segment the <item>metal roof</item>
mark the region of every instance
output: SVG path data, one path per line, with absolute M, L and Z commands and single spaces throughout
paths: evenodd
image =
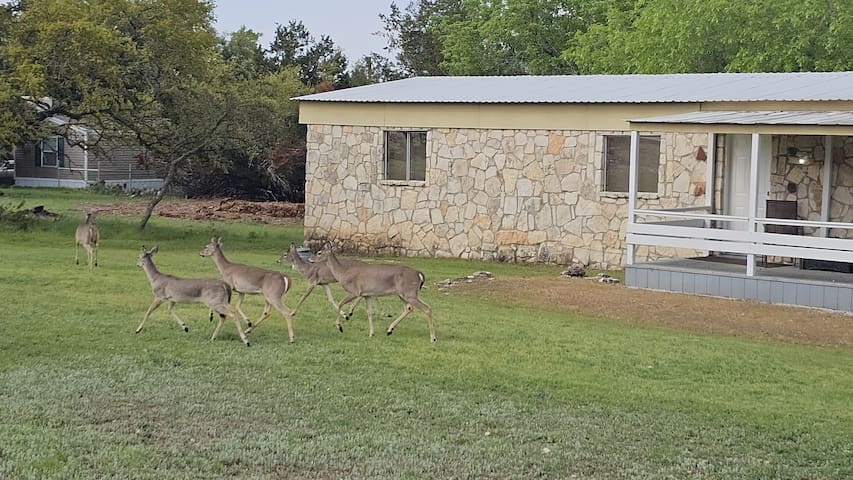
M 480 77 L 417 77 L 297 97 L 301 101 L 382 103 L 650 103 L 736 102 L 749 101 L 853 101 L 853 72 L 801 72 L 797 73 L 719 73 L 695 74 L 627 75 L 510 76 Z
M 824 112 L 816 111 L 701 111 L 688 113 L 629 120 L 633 123 L 688 124 L 717 124 L 740 125 L 786 125 L 853 126 L 853 112 L 847 111 L 828 111 Z

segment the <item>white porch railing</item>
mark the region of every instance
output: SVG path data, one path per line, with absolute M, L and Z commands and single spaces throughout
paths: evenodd
M 762 217 L 752 219 L 758 230 L 754 231 L 706 227 L 709 222 L 731 224 L 749 225 L 749 218 L 745 217 L 692 212 L 705 210 L 707 207 L 689 207 L 680 209 L 664 210 L 637 209 L 633 213 L 638 217 L 653 216 L 665 218 L 678 218 L 679 221 L 630 222 L 627 228 L 627 240 L 629 244 L 680 248 L 752 255 L 788 257 L 847 262 L 853 263 L 853 240 L 805 235 L 794 235 L 763 232 L 763 225 L 785 225 L 817 228 L 853 230 L 853 223 L 795 220 Z
M 719 215 L 711 213 L 715 179 L 715 133 L 709 132 L 708 139 L 709 148 L 706 167 L 706 205 L 702 206 L 654 210 L 637 208 L 639 149 L 639 132 L 631 131 L 627 239 L 627 264 L 633 264 L 637 246 L 644 245 L 743 254 L 747 256 L 746 275 L 755 275 L 755 261 L 757 256 L 774 256 L 834 261 L 853 263 L 853 239 L 828 238 L 829 229 L 853 230 L 853 223 L 830 222 L 828 187 L 824 191 L 821 215 L 822 221 L 813 221 L 758 217 L 759 186 L 759 134 L 753 132 L 750 152 L 748 204 L 746 216 Z M 764 226 L 768 224 L 817 228 L 819 236 L 766 233 Z M 831 185 L 832 151 L 832 136 L 825 136 L 825 154 L 822 179 L 825 185 Z M 648 215 L 671 220 L 660 221 L 639 221 Z

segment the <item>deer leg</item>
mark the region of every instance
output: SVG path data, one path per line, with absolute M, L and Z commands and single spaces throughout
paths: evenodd
M 212 322 L 214 317 L 214 310 L 211 308 L 209 308 L 209 321 Z
M 84 243 L 83 246 L 86 253 L 86 263 L 89 268 L 91 268 L 91 253 L 89 248 L 87 244 Z
M 424 312 L 427 316 L 429 330 L 431 341 L 434 342 L 436 341 L 435 330 L 431 309 L 428 305 L 416 298 L 409 300 L 409 304 L 419 309 Z
M 266 320 L 270 315 L 270 310 L 271 310 L 269 302 L 265 302 L 265 305 L 261 315 L 255 325 L 255 326 L 259 325 L 262 321 Z
M 292 344 L 295 340 L 292 323 L 292 314 L 290 310 L 285 306 L 280 298 L 273 297 L 267 301 L 272 304 L 282 315 L 285 319 L 287 324 L 289 340 Z
M 218 336 L 226 315 L 224 315 L 220 313 L 219 315 L 219 319 L 216 327 L 215 328 L 211 337 L 211 341 L 215 340 Z M 236 321 L 236 315 L 234 318 L 235 318 Z
M 252 322 L 248 318 L 246 314 L 242 311 L 241 307 L 245 294 L 242 292 L 238 292 L 238 296 L 237 301 L 235 306 L 236 310 L 242 318 L 247 324 L 248 328 L 251 329 L 252 327 Z
M 78 265 L 79 265 L 79 245 L 81 245 L 77 242 L 75 242 L 75 264 Z
M 232 315 L 231 316 L 234 321 L 236 328 L 241 339 L 247 347 L 251 345 L 243 330 L 242 329 L 239 319 L 236 316 Z
M 406 303 L 403 311 L 389 326 L 387 331 L 387 335 L 392 335 L 394 328 L 414 309 L 410 303 Z
M 151 305 L 149 307 L 142 321 L 139 325 L 135 332 L 138 334 L 142 329 L 145 322 L 153 311 L 157 309 L 165 300 L 160 298 L 155 298 Z
M 270 304 L 267 300 L 265 303 L 264 309 L 261 316 L 257 322 L 253 324 L 252 322 L 248 322 L 248 327 L 247 325 L 246 333 L 251 333 L 255 329 L 265 320 L 269 317 L 270 313 Z
M 355 299 L 361 298 L 359 295 L 352 294 L 348 294 L 348 296 L 343 299 L 338 305 L 338 313 L 335 320 L 336 326 L 341 334 L 343 331 L 342 326 L 340 320 L 342 313 L 342 307 L 346 304 Z
M 351 306 L 349 310 L 349 312 L 344 314 L 344 318 L 348 320 L 352 317 L 354 311 L 359 303 L 362 299 L 364 297 L 357 297 Z
M 310 294 L 313 290 L 316 285 L 317 284 L 309 284 L 309 288 L 308 289 L 300 299 L 297 304 L 295 308 L 291 311 L 291 316 L 295 316 L 298 309 L 304 301 Z M 323 285 L 327 290 L 328 292 L 328 286 Z
M 400 299 L 404 301 L 406 305 L 404 312 L 388 327 L 387 335 L 391 335 L 393 333 L 393 329 L 398 325 L 400 321 L 408 315 L 413 309 L 415 307 L 424 312 L 427 316 L 429 330 L 431 341 L 436 342 L 434 323 L 432 317 L 431 309 L 428 305 L 416 298 L 412 298 L 404 299 L 401 295 Z
M 328 301 L 339 311 L 339 313 L 344 315 L 347 320 L 349 316 L 338 309 L 338 306 L 337 302 L 335 302 L 331 289 L 329 285 L 322 285 L 326 292 Z M 295 311 L 294 309 L 294 313 L 295 315 Z M 298 309 L 298 304 L 297 307 Z
M 372 297 L 365 297 L 365 301 L 368 318 L 369 326 L 369 336 L 372 337 L 374 336 L 374 327 L 372 317 L 372 305 L 373 301 Z
M 93 248 L 93 254 L 94 262 L 94 266 L 98 266 L 98 261 L 97 257 L 98 253 L 98 245 L 96 244 Z
M 239 320 L 229 305 L 218 305 L 211 308 L 211 311 L 216 311 L 219 315 L 220 319 L 217 327 L 211 340 L 215 339 L 218 335 L 221 327 L 226 317 L 231 317 L 235 324 L 238 333 L 241 339 L 246 346 L 250 346 L 250 342 L 243 331 Z
M 175 319 L 181 328 L 186 332 L 188 332 L 188 328 L 185 324 L 180 318 L 174 311 L 173 308 L 175 304 L 175 302 L 170 302 L 169 305 L 169 312 Z

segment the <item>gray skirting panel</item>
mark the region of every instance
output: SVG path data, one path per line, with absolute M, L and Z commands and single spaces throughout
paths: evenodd
M 664 266 L 649 263 L 625 266 L 625 285 L 629 287 L 748 300 L 774 304 L 795 305 L 853 312 L 853 283 L 827 281 L 805 278 L 786 278 L 778 276 L 760 276 L 748 277 L 743 273 Z

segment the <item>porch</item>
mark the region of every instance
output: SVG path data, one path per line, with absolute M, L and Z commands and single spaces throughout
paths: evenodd
M 628 265 L 625 269 L 625 284 L 630 287 L 756 301 L 764 303 L 823 308 L 853 313 L 853 274 L 830 271 L 800 269 L 797 265 L 771 264 L 767 267 L 757 266 L 753 276 L 746 275 L 746 257 L 710 256 L 666 260 Z
M 848 179 L 838 177 L 850 169 L 849 146 L 853 133 L 853 112 L 698 112 L 693 114 L 632 121 L 629 181 L 626 274 L 626 286 L 822 308 L 853 312 L 853 274 L 801 269 L 803 263 L 828 262 L 835 265 L 853 264 L 853 222 L 848 218 L 850 209 L 844 199 L 853 198 L 853 190 Z M 640 127 L 645 131 L 709 131 L 704 203 L 660 209 L 641 208 L 637 190 Z M 769 145 L 781 136 L 819 138 L 822 146 L 819 159 L 778 143 L 775 151 Z M 802 187 L 783 175 L 770 173 L 777 159 L 786 173 L 794 168 L 809 168 L 816 179 L 804 197 Z M 653 255 L 641 264 L 636 257 L 640 249 L 651 251 L 658 249 L 692 253 L 681 258 L 655 259 Z M 795 214 L 779 217 L 768 207 L 774 202 L 791 203 Z M 789 265 L 771 263 L 777 259 L 786 259 Z

